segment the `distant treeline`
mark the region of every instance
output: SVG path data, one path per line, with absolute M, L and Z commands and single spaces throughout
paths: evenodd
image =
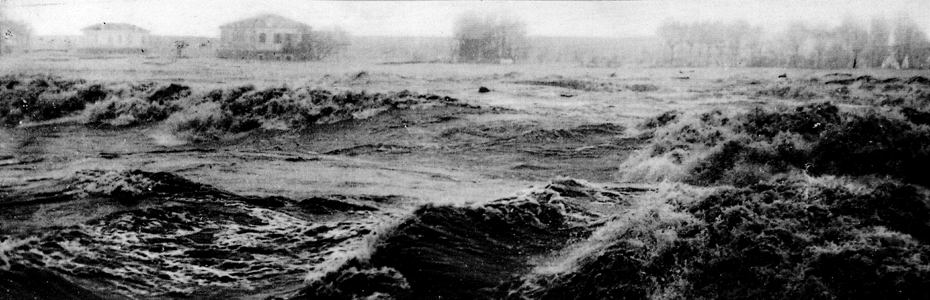
M 464 14 L 455 21 L 449 60 L 454 62 L 479 63 L 572 63 L 593 67 L 618 67 L 626 65 L 653 65 L 657 57 L 653 54 L 661 48 L 655 47 L 654 39 L 644 38 L 591 38 L 569 37 L 529 37 L 526 23 L 518 17 L 496 14 Z
M 617 67 L 634 65 L 651 66 L 660 58 L 655 54 L 662 50 L 661 40 L 651 37 L 621 38 L 597 37 L 566 37 L 526 36 L 525 41 L 526 53 L 516 59 L 514 63 L 539 64 L 553 63 L 597 67 Z M 452 62 L 456 51 L 456 40 L 451 37 L 394 37 L 354 36 L 348 49 L 342 54 L 338 56 L 339 60 L 393 62 Z
M 752 26 L 747 21 L 724 22 L 701 22 L 683 23 L 669 20 L 663 23 L 657 32 L 665 47 L 664 56 L 657 64 L 667 66 L 716 66 L 834 68 L 890 67 L 895 68 L 930 68 L 930 43 L 925 33 L 909 18 L 901 17 L 891 21 L 877 18 L 864 22 L 848 18 L 835 28 L 821 28 L 798 22 L 793 23 L 780 32 L 768 33 L 760 26 Z

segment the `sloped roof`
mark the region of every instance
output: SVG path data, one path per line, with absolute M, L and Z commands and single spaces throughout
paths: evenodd
M 284 28 L 310 28 L 309 25 L 286 18 L 278 15 L 270 14 L 266 14 L 233 22 L 219 26 L 221 28 L 263 28 L 267 27 Z
M 99 24 L 95 24 L 81 29 L 81 31 L 90 31 L 113 30 L 124 30 L 137 31 L 148 32 L 148 30 L 142 28 L 131 24 L 125 23 L 110 23 L 104 22 Z

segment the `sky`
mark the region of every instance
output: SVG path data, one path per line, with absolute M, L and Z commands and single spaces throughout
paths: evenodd
M 7 17 L 30 23 L 36 35 L 78 35 L 83 27 L 102 22 L 124 22 L 143 27 L 158 35 L 219 36 L 219 26 L 225 23 L 265 13 L 277 14 L 318 27 L 340 26 L 351 34 L 362 36 L 452 36 L 454 19 L 463 13 L 486 12 L 519 18 L 526 22 L 529 35 L 547 36 L 626 37 L 651 36 L 663 21 L 673 19 L 679 21 L 744 20 L 776 32 L 794 21 L 803 21 L 809 24 L 833 26 L 850 17 L 865 21 L 873 17 L 894 18 L 903 14 L 908 15 L 926 32 L 930 32 L 930 1 L 917 0 L 897 1 L 850 0 L 842 1 L 350 1 L 154 0 L 0 0 L 0 8 Z

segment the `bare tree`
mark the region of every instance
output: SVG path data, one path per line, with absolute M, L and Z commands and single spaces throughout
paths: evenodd
M 335 27 L 325 30 L 315 30 L 302 33 L 300 41 L 292 44 L 286 43 L 284 53 L 294 55 L 296 59 L 317 60 L 322 60 L 335 55 L 347 49 L 350 43 L 350 36 L 346 31 L 339 27 Z
M 885 19 L 877 18 L 873 18 L 869 25 L 869 33 L 867 45 L 864 56 L 869 67 L 879 66 L 887 54 L 890 32 L 890 27 Z
M 174 43 L 175 46 L 176 56 L 178 59 L 183 57 L 183 50 L 189 46 L 189 42 L 182 40 L 176 40 Z
M 845 18 L 841 25 L 835 29 L 836 39 L 850 54 L 851 68 L 857 68 L 859 64 L 858 62 L 860 53 L 865 49 L 869 41 L 869 34 L 865 27 L 854 19 L 850 18 Z
M 459 17 L 455 22 L 454 39 L 456 43 L 453 50 L 453 55 L 459 62 L 500 62 L 508 59 L 514 61 L 524 60 L 528 55 L 529 46 L 526 37 L 527 32 L 525 23 L 521 20 L 499 15 L 487 14 L 483 15 L 473 14 L 466 14 Z
M 761 36 L 761 27 L 755 27 L 744 21 L 738 21 L 730 23 L 720 22 L 703 22 L 684 24 L 667 19 L 657 30 L 657 35 L 661 38 L 669 53 L 668 63 L 672 65 L 707 66 L 727 66 L 744 65 L 754 60 L 754 55 L 761 55 L 762 42 Z
M 927 36 L 914 21 L 907 16 L 902 14 L 895 21 L 895 28 L 893 32 L 894 42 L 891 46 L 896 47 L 892 51 L 896 51 L 899 59 L 907 59 L 919 61 L 926 55 L 927 50 L 930 46 Z
M 686 33 L 686 27 L 679 23 L 672 20 L 665 20 L 658 29 L 657 34 L 663 41 L 665 46 L 668 47 L 669 53 L 668 63 L 674 65 L 676 60 L 676 56 L 675 54 L 677 48 L 680 52 L 679 46 L 683 44 L 688 44 L 690 49 L 694 44 L 692 39 L 685 40 L 686 38 L 694 36 Z
M 10 19 L 6 17 L 4 5 L 6 5 L 5 1 L 0 2 L 0 57 L 5 52 L 10 53 L 16 50 L 25 50 L 29 48 L 30 40 L 31 42 L 32 31 L 31 27 L 26 23 Z
M 780 32 L 766 35 L 760 26 L 752 26 L 746 21 L 724 22 L 703 22 L 681 23 L 671 20 L 664 21 L 655 33 L 663 42 L 668 54 L 665 64 L 676 66 L 752 66 L 757 67 L 774 66 L 808 68 L 845 68 L 874 67 L 880 65 L 884 59 L 894 58 L 899 64 L 921 67 L 930 64 L 930 41 L 924 31 L 912 20 L 903 15 L 890 24 L 882 19 L 874 19 L 868 24 L 852 18 L 845 18 L 840 25 L 832 28 L 810 26 L 801 22 L 794 22 Z M 910 63 L 904 64 L 905 58 Z
M 790 24 L 787 30 L 783 34 L 780 40 L 788 50 L 786 62 L 786 66 L 794 67 L 798 67 L 802 58 L 801 54 L 801 50 L 808 38 L 809 30 L 805 24 L 799 22 L 795 22 Z

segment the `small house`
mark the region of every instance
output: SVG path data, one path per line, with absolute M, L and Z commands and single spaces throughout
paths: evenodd
M 294 60 L 292 59 L 302 59 L 288 50 L 305 39 L 312 29 L 309 25 L 280 16 L 271 14 L 267 14 L 229 23 L 220 26 L 221 33 L 219 49 L 216 54 L 222 58 Z

